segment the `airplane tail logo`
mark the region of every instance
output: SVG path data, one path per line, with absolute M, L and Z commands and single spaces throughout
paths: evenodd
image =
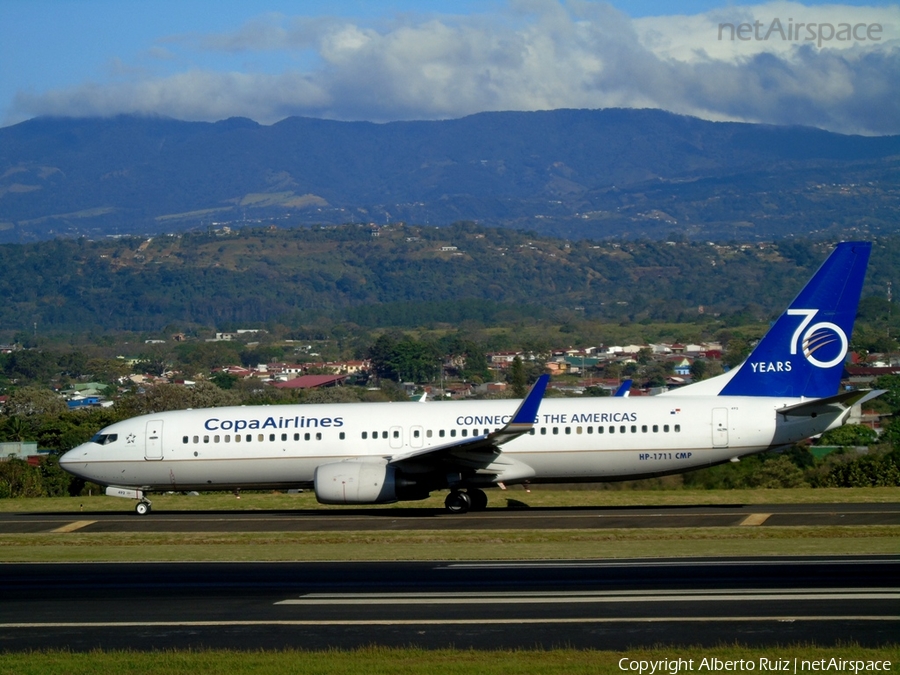
M 847 242 L 838 245 L 829 257 L 721 390 L 720 395 L 803 397 L 820 398 L 834 395 L 838 390 L 872 245 L 867 242 Z
M 819 310 L 789 309 L 787 315 L 795 316 L 800 315 L 806 317 L 799 325 L 794 335 L 791 346 L 791 354 L 796 354 L 799 340 L 802 334 L 802 353 L 809 363 L 818 368 L 830 368 L 843 363 L 848 353 L 849 341 L 847 335 L 839 325 L 831 322 L 819 322 L 809 327 Z

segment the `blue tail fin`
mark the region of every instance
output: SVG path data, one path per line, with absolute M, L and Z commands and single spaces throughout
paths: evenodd
M 791 304 L 762 339 L 747 359 L 720 392 L 720 395 L 802 397 L 817 398 L 832 396 L 838 391 L 871 248 L 869 242 L 848 242 L 839 244 Z

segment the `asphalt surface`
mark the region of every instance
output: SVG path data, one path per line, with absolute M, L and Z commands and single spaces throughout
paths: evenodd
M 351 648 L 368 645 L 474 648 L 478 649 L 571 647 L 626 650 L 657 645 L 708 646 L 737 643 L 771 647 L 802 643 L 826 646 L 854 643 L 875 648 L 897 642 L 900 631 L 900 555 L 844 558 L 789 558 L 515 562 L 287 563 L 194 563 L 6 564 L 0 567 L 0 652 L 57 647 L 73 650 L 211 648 L 252 649 L 287 648 Z
M 0 513 L 0 534 L 63 532 L 111 533 L 128 532 L 263 532 L 452 529 L 525 529 L 529 530 L 682 527 L 885 525 L 900 525 L 900 503 L 877 504 L 812 504 L 766 505 L 727 504 L 702 506 L 594 507 L 496 509 L 454 516 L 441 509 L 389 508 L 242 512 L 207 512 L 155 510 L 145 516 L 138 516 L 125 508 L 122 513 L 100 512 L 56 513 Z

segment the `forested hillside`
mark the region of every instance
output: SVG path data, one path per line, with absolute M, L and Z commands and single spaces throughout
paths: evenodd
M 790 240 L 764 245 L 718 245 L 680 241 L 593 242 L 542 238 L 519 232 L 460 223 L 450 227 L 372 226 L 352 225 L 282 230 L 272 228 L 140 238 L 58 240 L 33 244 L 0 246 L 0 342 L 17 331 L 76 332 L 124 330 L 147 331 L 203 329 L 227 330 L 276 322 L 290 326 L 310 325 L 322 319 L 374 327 L 476 322 L 485 325 L 516 322 L 526 317 L 583 318 L 623 322 L 660 321 L 699 321 L 716 317 L 732 322 L 766 320 L 785 306 L 831 249 L 830 243 Z M 900 264 L 900 238 L 886 238 L 876 243 L 864 294 L 883 297 Z
M 757 240 L 775 237 L 843 232 L 852 227 L 875 233 L 893 231 L 900 208 L 900 137 L 871 138 L 836 134 L 810 128 L 710 122 L 657 110 L 605 110 L 484 113 L 456 120 L 381 124 L 290 118 L 266 127 L 246 119 L 231 119 L 212 124 L 127 116 L 105 119 L 37 119 L 0 129 L 0 242 L 26 242 L 61 236 L 100 237 L 113 234 L 153 234 L 206 228 L 212 223 L 244 225 L 265 219 L 285 225 L 399 221 L 445 225 L 462 219 L 574 238 L 643 237 L 661 239 L 676 231 L 690 238 Z

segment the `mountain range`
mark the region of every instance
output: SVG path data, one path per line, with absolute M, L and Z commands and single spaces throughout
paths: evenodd
M 211 123 L 131 116 L 108 118 L 38 118 L 0 129 L 0 243 L 20 243 L 63 237 L 150 234 L 266 224 L 288 227 L 315 224 L 406 222 L 427 225 L 444 225 L 463 220 L 575 239 L 625 237 L 753 240 L 795 236 L 893 232 L 900 209 L 900 136 L 880 137 L 847 136 L 810 128 L 706 121 L 656 110 L 605 109 L 483 113 L 452 120 L 376 124 L 292 117 L 267 126 L 239 117 Z

